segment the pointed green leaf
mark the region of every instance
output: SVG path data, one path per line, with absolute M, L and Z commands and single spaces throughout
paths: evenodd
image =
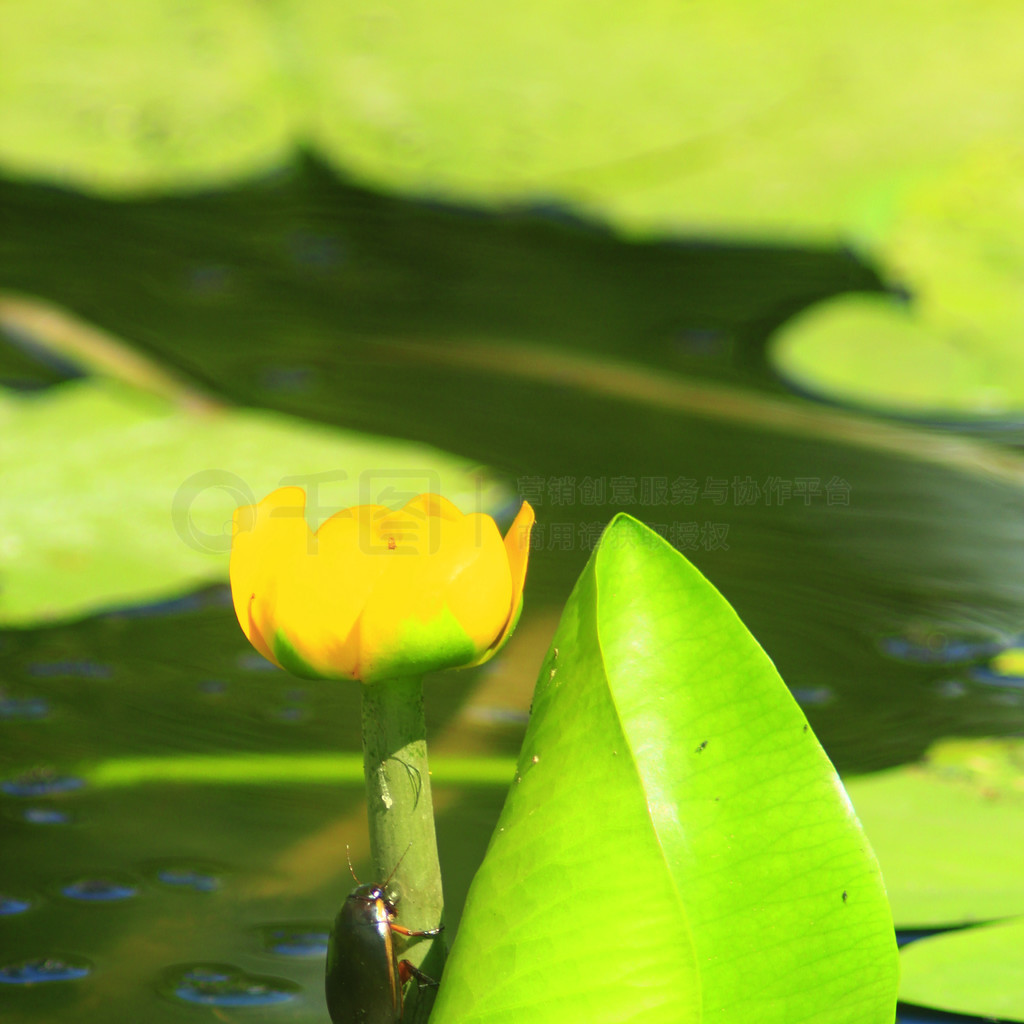
M 897 965 L 891 919 L 875 859 L 831 765 L 771 662 L 720 594 L 674 549 L 634 519 L 619 515 L 608 529 L 572 593 L 540 677 L 517 773 L 489 850 L 472 887 L 432 1020 L 436 1024 L 644 1020 L 773 1024 L 890 1024 L 894 1015 Z

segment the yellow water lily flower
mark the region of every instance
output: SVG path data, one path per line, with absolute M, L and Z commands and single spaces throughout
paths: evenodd
M 513 631 L 520 615 L 534 511 L 525 501 L 503 541 L 493 518 L 484 514 L 465 515 L 443 497 L 423 493 L 396 511 L 379 505 L 358 506 L 337 512 L 313 533 L 305 520 L 306 493 L 299 487 L 286 487 L 235 511 L 230 576 L 234 607 L 243 631 L 256 649 L 271 662 L 303 677 L 359 679 L 366 683 L 441 669 L 478 664 L 492 657 Z

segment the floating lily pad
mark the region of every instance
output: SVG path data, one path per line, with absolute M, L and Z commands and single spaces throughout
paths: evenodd
M 798 16 L 781 18 L 771 0 L 726 0 L 713 4 L 646 3 L 628 10 L 576 0 L 527 0 L 507 8 L 465 0 L 347 5 L 289 0 L 258 6 L 235 0 L 183 9 L 172 0 L 60 0 L 55 4 L 20 4 L 6 11 L 0 47 L 0 166 L 16 173 L 103 191 L 147 191 L 223 183 L 286 163 L 297 145 L 312 145 L 342 169 L 378 187 L 483 203 L 570 204 L 633 234 L 683 233 L 711 238 L 856 244 L 887 278 L 910 289 L 917 301 L 911 321 L 891 310 L 868 317 L 842 306 L 801 324 L 775 358 L 783 373 L 818 394 L 909 414 L 997 417 L 1024 408 L 1016 340 L 1023 314 L 1017 283 L 1024 262 L 1019 61 L 1024 9 L 1004 0 L 979 9 L 969 1 L 802 5 Z
M 1024 872 L 1021 868 L 1024 845 L 1024 741 L 1013 739 L 944 741 L 932 747 L 925 762 L 846 780 L 847 789 L 879 859 L 898 928 L 950 926 L 1024 914 Z
M 250 5 L 231 0 L 213 5 L 181 5 L 165 0 L 137 4 L 127 0 L 104 0 L 92 5 L 74 0 L 60 0 L 45 11 L 33 5 L 11 5 L 4 13 L 4 31 L 0 40 L 0 162 L 9 169 L 88 187 L 150 189 L 227 178 L 273 167 L 290 147 L 294 131 L 287 92 L 275 58 L 280 54 L 271 23 Z
M 184 12 L 171 0 L 153 0 L 141 7 L 130 0 L 65 0 L 8 11 L 0 54 L 0 162 L 22 171 L 104 188 L 149 188 L 227 178 L 276 162 L 290 143 L 312 140 L 338 163 L 384 185 L 490 200 L 559 198 L 596 209 L 632 230 L 674 226 L 744 237 L 876 236 L 884 232 L 903 191 L 979 138 L 977 110 L 985 110 L 984 135 L 1013 138 L 1021 123 L 1016 87 L 1022 11 L 1004 2 L 980 17 L 969 0 L 892 4 L 870 0 L 854 9 L 834 4 L 804 5 L 798 18 L 781 18 L 771 0 L 728 0 L 715 4 L 647 3 L 628 12 L 579 0 L 529 0 L 506 9 L 462 0 L 348 6 L 316 1 L 257 7 L 236 0 Z
M 909 289 L 909 299 L 886 296 L 847 296 L 834 299 L 787 324 L 773 346 L 772 355 L 783 374 L 803 389 L 831 399 L 893 412 L 947 418 L 1019 416 L 1024 406 L 1019 337 L 1024 318 L 1024 302 L 1018 285 L 1024 270 L 1024 156 L 1019 147 L 1016 138 L 982 144 L 960 160 L 920 181 L 900 198 L 883 233 L 872 241 L 873 257 L 883 263 L 887 277 Z
M 308 423 L 275 413 L 225 408 L 189 413 L 162 399 L 108 380 L 87 377 L 35 393 L 15 394 L 0 390 L 0 474 L 5 482 L 0 501 L 0 624 L 17 625 L 86 615 L 100 609 L 155 600 L 214 581 L 226 581 L 231 515 L 236 506 L 259 498 L 284 482 L 304 485 L 311 497 L 307 511 L 316 524 L 339 508 L 367 502 L 399 503 L 423 491 L 439 491 L 467 510 L 479 506 L 492 511 L 501 491 L 454 457 L 425 446 L 373 438 Z
M 1021 968 L 1021 952 L 1024 948 L 1024 919 L 1018 919 L 951 932 L 916 941 L 904 947 L 901 954 L 902 974 L 900 996 L 906 1002 L 935 1009 L 1004 1021 L 1024 1021 L 1024 972 Z

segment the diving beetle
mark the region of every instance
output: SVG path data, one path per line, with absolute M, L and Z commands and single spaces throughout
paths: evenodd
M 329 939 L 325 982 L 328 1010 L 333 1024 L 399 1024 L 403 1015 L 405 985 L 413 977 L 421 984 L 435 987 L 439 984 L 407 960 L 399 960 L 395 947 L 394 932 L 406 937 L 433 937 L 443 931 L 443 925 L 427 930 L 411 930 L 395 923 L 399 898 L 398 889 L 389 885 L 398 865 L 383 884 L 360 884 L 350 863 L 350 869 L 358 885 L 347 897 L 334 922 Z

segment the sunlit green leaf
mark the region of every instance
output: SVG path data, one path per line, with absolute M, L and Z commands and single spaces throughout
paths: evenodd
M 682 556 L 633 518 L 615 518 L 572 593 L 540 676 L 517 774 L 482 867 L 473 885 L 432 1020 L 439 1023 L 659 1020 L 678 1022 L 891 1024 L 895 1004 L 896 958 L 891 920 L 876 863 L 834 771 L 774 667 L 720 594 Z

